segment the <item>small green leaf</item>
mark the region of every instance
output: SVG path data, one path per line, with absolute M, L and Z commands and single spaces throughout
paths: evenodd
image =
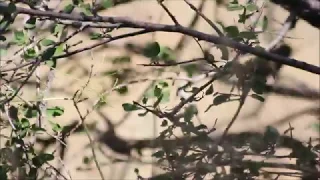
M 102 37 L 104 36 L 100 33 L 93 32 L 89 34 L 91 40 L 96 40 L 104 38 Z
M 268 25 L 268 20 L 267 16 L 264 16 L 262 24 L 262 30 L 265 31 L 267 29 Z
M 88 3 L 84 4 L 80 4 L 82 5 L 80 6 L 82 11 L 83 14 L 84 12 L 84 15 L 88 16 L 92 16 L 93 15 L 91 11 L 92 9 L 90 4 Z
M 44 39 L 41 41 L 41 45 L 45 46 L 49 46 L 55 44 L 55 42 L 53 40 L 49 39 Z
M 103 0 L 102 2 L 102 6 L 106 9 L 112 7 L 113 5 L 113 1 L 111 0 Z
M 141 109 L 141 108 L 133 104 L 127 103 L 123 103 L 125 104 L 122 104 L 123 109 L 128 112 L 133 111 L 135 111 Z
M 21 122 L 21 127 L 24 128 L 26 128 L 30 126 L 30 123 L 28 119 L 24 118 L 22 118 L 20 124 Z
M 30 48 L 28 49 L 24 52 L 23 57 L 26 59 L 31 59 L 36 57 L 37 55 L 37 54 L 34 48 Z
M 257 39 L 257 35 L 253 32 L 249 31 L 244 31 L 239 33 L 239 37 L 241 37 L 249 40 L 256 39 Z
M 63 107 L 55 106 L 56 107 L 47 108 L 47 114 L 52 117 L 55 117 L 60 116 L 64 114 L 64 109 Z
M 229 11 L 233 11 L 242 10 L 244 7 L 242 5 L 230 3 L 227 5 L 227 10 Z
M 36 26 L 36 18 L 34 17 L 30 17 L 27 21 L 24 27 L 27 29 L 34 29 Z
M 14 30 L 14 42 L 18 44 L 18 45 L 22 45 L 27 42 L 26 41 L 27 38 L 23 31 L 16 30 L 15 32 Z
M 41 154 L 37 156 L 33 158 L 32 157 L 32 161 L 33 165 L 34 165 L 39 168 L 40 167 L 44 164 L 49 161 L 52 161 L 54 158 L 55 157 L 51 154 Z
M 32 107 L 33 108 L 29 107 L 28 107 L 24 113 L 24 116 L 27 118 L 32 118 L 37 117 L 38 113 L 37 109 L 36 109 Z
M 143 53 L 146 57 L 153 58 L 157 56 L 160 52 L 160 44 L 159 46 L 158 42 L 151 42 L 153 43 L 148 43 L 145 48 L 144 47 Z
M 239 31 L 237 26 L 229 26 L 225 28 L 225 32 L 227 33 L 227 36 L 232 37 L 237 37 L 239 35 Z
M 64 26 L 65 25 L 60 24 L 56 24 L 53 29 L 53 32 L 52 32 L 54 36 L 58 36 L 59 35 L 63 32 Z
M 127 92 L 129 91 L 127 86 L 123 86 L 119 88 L 116 90 L 120 95 L 122 95 L 129 93 Z
M 52 58 L 55 53 L 56 49 L 55 47 L 51 47 L 51 48 L 46 49 L 41 56 L 41 59 L 44 60 L 48 60 Z
M 65 6 L 63 10 L 63 12 L 69 14 L 74 10 L 75 6 L 73 4 L 69 4 Z
M 189 64 L 185 66 L 183 66 L 183 68 L 187 73 L 188 77 L 192 77 L 195 72 L 197 72 L 198 69 L 196 65 L 194 64 Z
M 162 150 L 160 150 L 152 154 L 152 156 L 158 158 L 162 158 L 165 154 L 166 153 Z
M 15 3 L 11 2 L 8 4 L 8 13 L 10 13 L 10 14 L 15 12 L 16 11 L 16 7 Z
M 57 46 L 55 51 L 54 56 L 58 56 L 63 54 L 64 52 L 64 45 L 62 44 L 58 46 Z
M 147 97 L 143 97 L 142 102 L 144 104 L 146 104 L 148 100 L 148 98 Z
M 258 9 L 257 5 L 253 4 L 254 3 L 250 3 L 246 5 L 246 9 L 249 11 L 257 11 Z
M 217 105 L 221 104 L 225 102 L 230 98 L 230 94 L 221 94 L 217 96 L 216 96 L 213 101 L 213 105 Z
M 257 94 L 252 94 L 251 97 L 260 101 L 260 102 L 264 102 L 265 100 L 263 97 Z
M 210 85 L 208 89 L 206 90 L 205 95 L 211 95 L 213 93 L 214 89 L 213 90 L 213 85 Z
M 62 131 L 62 127 L 57 123 L 53 122 L 49 120 L 48 121 L 51 126 L 53 131 L 57 133 Z
M 154 96 L 158 97 L 161 96 L 162 92 L 162 89 L 160 88 L 156 85 L 154 91 Z
M 165 88 L 169 86 L 167 82 L 163 81 L 159 81 L 158 85 L 159 84 L 162 88 Z
M 172 49 L 168 47 L 164 46 L 165 47 L 161 47 L 160 50 L 159 55 L 158 53 L 158 58 L 163 60 L 166 61 L 173 61 L 177 58 L 176 57 Z

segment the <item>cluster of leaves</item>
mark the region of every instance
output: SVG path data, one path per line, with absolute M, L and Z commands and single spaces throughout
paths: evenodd
M 46 132 L 47 130 L 38 126 L 34 123 L 30 123 L 38 116 L 38 110 L 34 107 L 30 107 L 26 104 L 22 104 L 18 106 L 9 106 L 9 116 L 13 124 L 12 125 L 14 128 L 10 134 L 5 144 L 5 146 L 0 149 L 0 177 L 4 180 L 14 178 L 14 176 L 22 177 L 28 179 L 36 179 L 40 178 L 40 176 L 44 177 L 51 176 L 53 172 L 48 172 L 44 168 L 48 162 L 54 160 L 54 153 L 47 153 L 39 152 L 36 150 L 31 142 L 35 135 L 42 134 Z M 52 118 L 60 116 L 64 113 L 64 109 L 56 106 L 47 109 L 47 117 Z M 57 134 L 62 130 L 61 126 L 57 123 L 52 120 L 49 120 L 53 132 Z

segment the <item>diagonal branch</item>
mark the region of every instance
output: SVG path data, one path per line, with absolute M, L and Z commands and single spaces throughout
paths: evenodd
M 263 49 L 253 47 L 237 42 L 226 37 L 220 37 L 213 35 L 208 34 L 201 32 L 185 27 L 181 26 L 160 24 L 151 23 L 140 21 L 133 20 L 129 18 L 123 17 L 99 16 L 86 16 L 78 14 L 72 15 L 64 13 L 49 12 L 23 8 L 17 7 L 16 12 L 19 14 L 26 14 L 38 17 L 47 17 L 61 19 L 76 21 L 91 22 L 108 22 L 113 24 L 118 23 L 124 24 L 123 26 L 131 28 L 145 29 L 149 31 L 175 32 L 191 36 L 198 39 L 216 44 L 221 44 L 238 50 L 247 53 L 253 54 L 260 57 L 264 58 L 264 59 L 293 67 L 307 71 L 316 74 L 320 74 L 320 67 L 301 61 L 291 58 L 285 57 L 268 52 Z M 9 13 L 8 10 L 8 5 L 4 3 L 0 3 L 1 14 Z

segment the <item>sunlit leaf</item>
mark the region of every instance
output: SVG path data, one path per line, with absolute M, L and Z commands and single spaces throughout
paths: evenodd
M 45 46 L 49 46 L 55 44 L 55 42 L 53 40 L 49 39 L 44 39 L 41 41 L 41 45 Z
M 246 5 L 246 9 L 249 11 L 257 11 L 258 10 L 258 6 L 252 3 L 250 3 Z

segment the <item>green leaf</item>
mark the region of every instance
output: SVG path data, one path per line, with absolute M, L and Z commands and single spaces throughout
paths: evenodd
M 162 47 L 161 46 L 160 51 L 158 55 L 158 59 L 159 58 L 165 61 L 173 61 L 177 58 L 176 57 L 172 49 L 168 47 L 164 46 L 166 47 Z
M 24 118 L 22 118 L 20 124 L 21 122 L 21 127 L 24 128 L 26 128 L 30 126 L 30 123 L 28 119 Z
M 84 15 L 88 16 L 92 16 L 93 15 L 91 11 L 91 9 L 92 9 L 90 4 L 88 3 L 84 4 L 82 4 L 80 5 L 82 12 L 83 14 L 84 12 Z
M 49 161 L 52 161 L 54 158 L 55 157 L 51 154 L 47 154 L 43 153 L 45 154 L 41 154 L 33 158 L 32 161 L 33 165 L 34 165 L 39 168 L 40 167 L 44 164 Z
M 8 13 L 12 14 L 13 13 L 16 11 L 16 7 L 15 3 L 11 2 L 8 4 Z
M 37 117 L 38 113 L 37 109 L 36 109 L 32 107 L 28 107 L 24 113 L 24 116 L 27 118 L 32 118 Z
M 158 85 L 159 84 L 162 88 L 165 88 L 169 86 L 167 82 L 163 81 L 159 81 Z
M 123 86 L 119 88 L 116 90 L 120 95 L 122 95 L 127 94 L 129 91 L 127 86 Z
M 65 6 L 63 10 L 63 12 L 68 14 L 72 13 L 73 9 L 74 11 L 75 6 L 73 4 L 69 4 Z
M 34 17 L 30 17 L 27 21 L 24 27 L 27 29 L 34 29 L 36 26 L 36 18 Z
M 217 96 L 216 96 L 213 101 L 213 105 L 217 105 L 221 104 L 225 102 L 230 98 L 230 94 L 221 94 Z
M 253 32 L 249 31 L 244 31 L 239 33 L 239 37 L 241 37 L 249 40 L 256 39 L 257 39 L 257 35 Z
M 211 95 L 213 93 L 214 89 L 213 90 L 213 85 L 210 85 L 208 89 L 206 90 L 205 95 Z
M 49 39 L 44 39 L 41 41 L 41 45 L 45 46 L 49 46 L 55 44 L 55 42 L 53 40 Z
M 165 154 L 166 153 L 162 150 L 160 150 L 152 154 L 152 156 L 158 158 L 162 158 Z
M 18 44 L 18 45 L 22 45 L 26 43 L 27 39 L 27 38 L 24 32 L 22 31 L 17 30 L 15 31 L 14 32 L 14 42 Z
M 228 34 L 226 35 L 233 38 L 234 37 L 240 36 L 239 35 L 239 31 L 237 26 L 229 26 L 225 28 L 225 32 Z
M 63 54 L 64 52 L 64 45 L 62 44 L 58 46 L 57 46 L 55 51 L 54 56 L 58 56 Z
M 266 81 L 267 83 L 266 77 L 257 75 L 255 75 L 254 79 L 253 77 L 252 90 L 257 94 L 263 94 L 265 92 L 266 88 Z
M 56 35 L 56 37 L 62 33 L 64 28 L 64 25 L 60 24 L 56 24 L 53 29 L 53 32 L 52 32 L 55 37 Z
M 268 25 L 268 20 L 267 16 L 264 16 L 262 23 L 262 30 L 265 31 L 267 29 Z
M 245 8 L 249 11 L 257 11 L 258 9 L 258 7 L 254 4 L 252 3 L 248 3 L 250 4 L 247 4 Z
M 251 97 L 255 99 L 261 101 L 259 102 L 264 102 L 265 101 L 264 97 L 261 96 L 257 94 L 252 94 Z
M 106 9 L 112 7 L 113 5 L 113 1 L 111 0 L 103 0 L 102 2 L 102 6 Z
M 91 40 L 95 40 L 102 39 L 104 36 L 100 33 L 93 32 L 89 34 Z
M 47 108 L 47 115 L 52 116 L 50 117 L 55 117 L 60 116 L 64 114 L 64 109 L 63 107 L 55 106 L 56 107 Z
M 194 64 L 189 64 L 185 66 L 183 66 L 183 68 L 187 73 L 188 77 L 192 77 L 195 72 L 197 72 L 197 70 L 198 70 L 196 65 Z
M 227 10 L 229 11 L 233 11 L 242 10 L 244 7 L 242 5 L 230 3 L 227 5 Z
M 24 52 L 23 57 L 26 59 L 31 59 L 37 57 L 37 54 L 34 48 L 30 48 L 28 49 Z
M 156 85 L 154 89 L 154 96 L 158 97 L 161 96 L 162 92 L 162 89 L 160 88 Z
M 55 47 L 51 47 L 51 48 L 46 49 L 41 56 L 41 59 L 44 60 L 48 60 L 52 58 L 55 53 L 56 49 Z
M 57 123 L 54 122 L 50 120 L 48 120 L 48 121 L 51 126 L 53 131 L 57 133 L 62 131 L 62 127 Z
M 128 112 L 133 111 L 135 111 L 141 109 L 141 108 L 133 104 L 127 103 L 123 103 L 125 104 L 122 104 L 123 109 Z
M 143 53 L 146 57 L 153 58 L 157 56 L 160 52 L 160 44 L 159 46 L 158 42 L 151 42 L 153 43 L 148 43 L 145 48 L 144 47 Z

